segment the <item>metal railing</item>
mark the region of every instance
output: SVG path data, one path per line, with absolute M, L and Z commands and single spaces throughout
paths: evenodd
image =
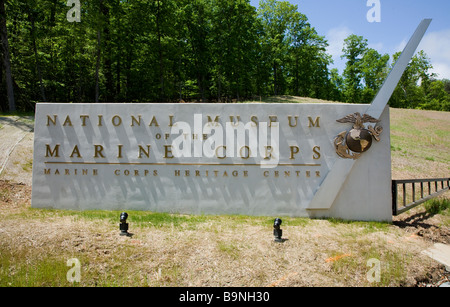
M 442 194 L 449 189 L 450 182 L 450 178 L 436 178 L 432 179 L 420 179 L 398 180 L 392 180 L 392 211 L 394 216 L 401 214 L 429 200 Z

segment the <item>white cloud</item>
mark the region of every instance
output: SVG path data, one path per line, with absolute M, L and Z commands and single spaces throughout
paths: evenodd
M 433 66 L 432 72 L 438 74 L 438 79 L 450 79 L 450 29 L 448 29 L 435 32 L 431 32 L 426 34 L 418 48 L 418 50 L 423 50 L 427 54 L 430 59 Z
M 369 41 L 368 46 L 368 47 L 373 49 L 379 52 L 380 53 L 382 53 L 383 47 L 384 49 L 384 44 L 382 42 L 376 43 L 370 43 Z
M 403 39 L 396 47 L 395 45 L 394 52 L 394 53 L 401 52 L 403 51 L 407 44 L 407 40 L 405 39 Z
M 342 72 L 344 65 L 341 63 L 346 63 L 341 58 L 344 41 L 348 36 L 352 34 L 352 31 L 348 27 L 344 26 L 333 28 L 328 31 L 326 35 L 327 40 L 329 44 L 328 49 L 327 47 L 327 52 L 331 55 L 334 62 L 334 67 L 338 68 Z
M 339 56 L 343 53 L 342 52 L 344 41 L 348 36 L 352 34 L 352 32 L 348 27 L 342 26 L 340 27 L 330 29 L 326 35 L 327 38 L 329 43 L 328 51 L 331 55 L 335 56 Z

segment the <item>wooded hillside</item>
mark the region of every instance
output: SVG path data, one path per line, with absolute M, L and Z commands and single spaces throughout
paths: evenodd
M 341 74 L 330 66 L 332 60 L 327 51 L 327 39 L 318 33 L 298 7 L 286 1 L 264 0 L 257 9 L 251 6 L 249 0 L 98 0 L 75 1 L 71 0 L 0 0 L 1 67 L 0 74 L 0 111 L 17 110 L 34 110 L 34 102 L 161 102 L 190 101 L 227 102 L 246 100 L 275 95 L 291 95 L 357 103 L 370 103 L 399 54 L 383 55 L 368 47 L 368 41 L 361 36 L 351 35 L 346 39 L 342 55 L 347 61 L 346 70 Z M 450 111 L 450 80 L 438 80 L 430 72 L 430 60 L 424 52 L 419 52 L 408 67 L 390 102 L 393 107 L 419 108 Z M 79 2 L 79 22 L 73 20 Z

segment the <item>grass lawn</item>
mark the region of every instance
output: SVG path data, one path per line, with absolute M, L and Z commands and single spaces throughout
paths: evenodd
M 0 287 L 19 286 L 215 286 L 223 287 L 244 286 L 268 287 L 305 286 L 417 286 L 420 281 L 429 279 L 430 273 L 438 269 L 439 265 L 421 252 L 437 242 L 450 244 L 450 210 L 449 194 L 420 206 L 394 219 L 394 223 L 354 222 L 331 219 L 315 219 L 282 217 L 283 243 L 273 241 L 273 217 L 189 215 L 128 211 L 130 237 L 119 236 L 119 211 L 82 211 L 46 210 L 30 208 L 31 188 L 32 132 L 17 145 L 0 179 Z M 428 111 L 391 109 L 391 129 L 392 171 L 394 179 L 411 178 L 448 177 L 450 165 L 450 113 Z M 324 102 L 309 98 L 285 96 L 266 99 L 263 102 Z

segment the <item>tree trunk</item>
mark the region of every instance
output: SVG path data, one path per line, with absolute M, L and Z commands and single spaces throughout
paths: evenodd
M 99 101 L 99 71 L 100 67 L 101 51 L 101 34 L 99 29 L 97 32 L 97 56 L 96 63 L 95 84 L 95 102 L 98 103 Z
M 34 16 L 32 12 L 29 12 L 29 19 L 31 23 L 31 30 L 32 42 L 35 60 L 35 65 L 38 75 L 39 82 L 41 95 L 44 103 L 45 102 L 47 101 L 45 93 L 45 89 L 43 83 L 42 75 L 40 65 L 40 63 L 37 50 L 36 41 L 35 23 Z
M 15 101 L 14 96 L 14 92 L 12 76 L 9 50 L 9 46 L 7 34 L 6 19 L 5 0 L 0 0 L 0 33 L 3 49 L 3 60 L 5 69 L 5 73 L 7 89 L 7 94 L 9 106 L 9 111 L 16 111 Z
M 156 24 L 157 30 L 158 47 L 159 65 L 160 90 L 159 99 L 164 102 L 165 101 L 164 76 L 164 70 L 162 42 L 161 23 L 160 1 L 156 0 L 157 4 Z

